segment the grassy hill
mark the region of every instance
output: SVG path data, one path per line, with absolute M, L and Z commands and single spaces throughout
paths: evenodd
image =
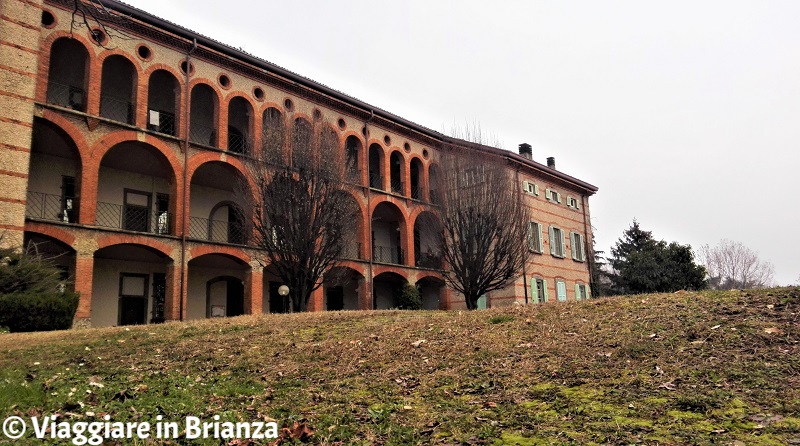
M 110 414 L 113 421 L 179 420 L 188 415 L 209 419 L 256 421 L 270 418 L 291 426 L 296 420 L 314 431 L 310 442 L 321 444 L 800 444 L 800 289 L 643 295 L 468 312 L 423 312 L 391 311 L 249 316 L 199 322 L 47 333 L 0 335 L 0 416 L 62 413 L 63 419 L 92 420 Z

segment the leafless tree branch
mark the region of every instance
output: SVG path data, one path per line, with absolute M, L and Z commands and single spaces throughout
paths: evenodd
M 724 238 L 717 246 L 711 247 L 707 244 L 700 247 L 699 258 L 706 268 L 709 276 L 709 284 L 711 288 L 727 290 L 741 288 L 764 288 L 774 285 L 774 267 L 770 262 L 766 262 L 759 259 L 758 253 L 739 243 Z

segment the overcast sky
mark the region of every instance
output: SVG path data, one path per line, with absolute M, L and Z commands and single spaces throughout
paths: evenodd
M 519 143 L 531 143 L 535 160 L 544 163 L 547 156 L 555 156 L 558 169 L 600 187 L 589 201 L 599 249 L 607 251 L 635 218 L 657 238 L 698 246 L 728 238 L 743 243 L 774 264 L 778 284 L 797 283 L 800 272 L 800 197 L 797 181 L 800 157 L 800 1 L 501 1 L 275 1 L 127 0 L 132 5 L 267 60 L 402 117 L 438 131 L 450 129 L 454 123 L 477 122 L 485 132 L 495 133 L 505 149 L 516 151 Z

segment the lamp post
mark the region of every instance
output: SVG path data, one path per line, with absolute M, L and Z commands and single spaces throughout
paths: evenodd
M 292 311 L 288 303 L 288 299 L 286 298 L 289 294 L 290 290 L 288 286 L 284 284 L 278 287 L 278 294 L 283 297 L 283 300 L 284 308 L 287 313 Z

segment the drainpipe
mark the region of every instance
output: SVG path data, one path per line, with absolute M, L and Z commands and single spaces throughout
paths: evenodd
M 186 264 L 186 231 L 189 208 L 189 204 L 187 198 L 187 191 L 189 190 L 188 179 L 188 156 L 190 132 L 190 87 L 191 55 L 197 48 L 197 39 L 193 39 L 191 48 L 187 51 L 185 61 L 186 65 L 185 76 L 184 113 L 185 123 L 183 146 L 184 163 L 183 170 L 183 194 L 181 232 L 181 258 L 180 281 L 180 297 L 179 320 L 184 321 L 184 313 L 185 297 L 187 292 L 186 275 L 187 277 Z
M 370 211 L 372 194 L 371 191 L 371 180 L 369 174 L 370 163 L 369 152 L 369 131 L 368 126 L 374 117 L 374 110 L 370 109 L 370 117 L 364 123 L 365 153 L 366 157 L 367 183 L 367 199 L 368 225 L 366 233 L 368 240 L 368 254 L 368 277 L 369 279 L 367 283 L 368 291 L 371 297 L 372 305 L 372 309 L 375 309 L 375 302 L 373 279 L 373 254 L 374 250 L 372 232 L 372 216 Z
M 526 306 L 529 302 L 529 298 L 528 293 L 526 266 L 527 260 L 530 256 L 526 250 L 528 249 L 527 242 L 522 244 L 523 255 L 524 259 L 522 267 L 523 276 L 523 281 L 524 299 Z M 518 200 L 521 206 L 525 206 L 522 200 L 522 195 L 519 190 L 520 186 L 519 170 L 515 168 L 515 182 L 516 180 L 515 189 L 517 192 Z M 526 225 L 530 224 L 526 221 Z
M 589 282 L 590 286 L 594 285 L 592 282 L 592 269 L 589 265 L 593 265 L 594 260 L 593 243 L 591 243 L 586 236 L 589 234 L 588 227 L 588 221 L 586 211 L 586 203 L 587 199 L 585 195 L 581 193 L 581 203 L 583 218 L 584 234 L 585 242 L 584 250 L 586 258 L 587 269 L 589 272 Z M 591 257 L 591 262 L 590 259 L 590 255 Z M 591 293 L 591 287 L 590 290 Z

